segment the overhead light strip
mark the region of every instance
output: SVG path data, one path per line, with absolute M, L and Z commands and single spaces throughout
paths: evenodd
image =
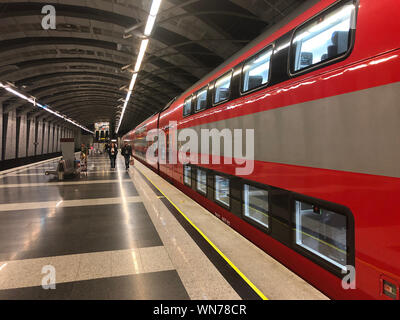
M 118 133 L 128 104 L 134 88 L 137 78 L 139 72 L 149 43 L 149 38 L 148 38 L 151 34 L 154 27 L 157 16 L 162 0 L 153 0 L 150 11 L 147 21 L 145 29 L 144 34 L 146 38 L 141 41 L 140 49 L 139 52 L 132 77 L 129 87 L 128 91 L 119 120 L 119 123 L 115 132 Z
M 39 107 L 44 110 L 68 122 L 88 132 L 94 134 L 94 132 L 81 125 L 75 121 L 60 113 L 51 109 L 49 106 L 40 104 L 41 103 L 36 102 L 36 98 L 31 96 L 30 97 L 26 96 L 12 87 L 11 85 L 2 83 L 0 81 L 0 87 L 17 96 L 20 98 L 25 100 L 29 102 L 35 106 Z

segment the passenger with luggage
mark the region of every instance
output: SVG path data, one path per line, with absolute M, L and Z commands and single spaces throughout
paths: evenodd
M 109 146 L 108 151 L 109 155 L 111 164 L 111 169 L 115 169 L 115 165 L 116 159 L 118 152 L 117 145 L 114 143 L 113 143 Z
M 83 162 L 85 167 L 87 168 L 88 149 L 85 144 L 82 143 L 81 146 L 81 158 L 80 156 L 81 162 Z
M 130 161 L 130 160 L 132 156 L 132 149 L 130 145 L 126 142 L 125 141 L 123 148 L 122 146 L 121 152 L 125 159 L 125 163 L 126 169 L 127 170 L 129 169 Z

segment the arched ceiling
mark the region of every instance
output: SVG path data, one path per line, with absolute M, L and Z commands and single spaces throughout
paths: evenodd
M 120 104 L 127 94 L 123 87 L 129 85 L 131 73 L 120 69 L 135 62 L 141 41 L 134 34 L 143 31 L 151 4 L 151 0 L 82 0 L 34 1 L 2 0 L 0 6 L 0 81 L 12 82 L 22 92 L 35 96 L 43 104 L 47 104 L 89 128 L 97 121 L 109 121 L 113 124 L 117 113 L 121 111 Z M 121 127 L 121 132 L 127 131 L 161 108 L 172 99 L 227 59 L 262 32 L 289 14 L 306 0 L 163 0 L 141 71 Z M 10 95 L 3 89 L 0 99 L 6 111 L 13 109 L 30 116 L 43 115 L 43 111 Z M 41 25 L 44 16 L 41 12 L 44 5 L 53 5 L 56 9 L 56 30 L 44 30 Z M 133 29 L 131 38 L 124 35 L 127 28 Z

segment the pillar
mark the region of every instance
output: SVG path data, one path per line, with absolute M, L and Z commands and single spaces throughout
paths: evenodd
M 42 155 L 43 153 L 43 119 L 37 119 L 37 129 L 36 150 L 36 154 L 34 155 Z
M 44 125 L 44 132 L 43 149 L 43 154 L 47 154 L 48 153 L 49 139 L 49 122 L 45 121 L 43 125 Z
M 58 152 L 59 150 L 58 145 L 59 147 L 59 125 L 55 125 L 54 142 L 54 152 Z
M 2 156 L 3 136 L 3 107 L 1 101 L 0 104 L 0 161 L 2 160 Z
M 51 127 L 51 135 L 50 148 L 50 152 L 53 153 L 56 151 L 55 148 L 55 143 L 56 135 L 55 126 L 52 122 Z
M 15 159 L 16 153 L 16 145 L 17 123 L 17 118 L 16 111 L 14 110 L 9 112 L 8 113 L 7 128 L 6 132 L 5 143 L 5 155 L 4 160 Z
M 35 137 L 36 120 L 35 118 L 31 118 L 27 120 L 30 121 L 29 134 L 29 138 L 27 143 L 28 145 L 27 152 L 27 156 L 30 157 L 35 155 L 35 149 L 36 135 Z
M 21 114 L 20 118 L 19 137 L 18 156 L 18 158 L 23 158 L 27 156 L 27 115 L 25 114 Z

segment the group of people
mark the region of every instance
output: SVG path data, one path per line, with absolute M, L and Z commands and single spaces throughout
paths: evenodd
M 118 147 L 116 143 L 112 142 L 111 144 L 106 143 L 105 147 L 105 151 L 109 154 L 111 166 L 111 169 L 115 169 L 115 166 L 116 160 L 118 153 Z M 132 156 L 132 149 L 130 145 L 129 145 L 126 141 L 121 149 L 121 154 L 124 156 L 126 169 L 127 171 L 129 168 Z
M 105 152 L 109 154 L 110 159 L 111 169 L 115 169 L 116 160 L 118 153 L 118 147 L 116 143 L 112 142 L 111 144 L 107 143 L 105 145 Z M 131 160 L 133 155 L 131 146 L 130 146 L 126 141 L 121 149 L 121 155 L 124 157 L 125 161 L 126 170 L 128 170 L 130 166 Z M 83 165 L 87 166 L 88 150 L 87 146 L 83 143 L 81 146 L 81 165 Z

